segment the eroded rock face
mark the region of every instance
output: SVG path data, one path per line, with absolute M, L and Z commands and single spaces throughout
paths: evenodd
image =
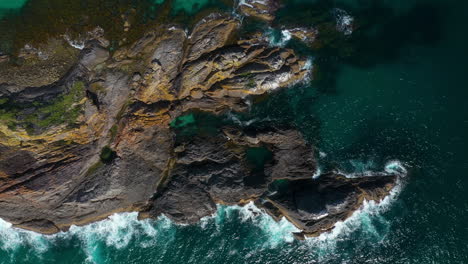
M 188 36 L 181 28 L 165 26 L 148 33 L 131 46 L 123 47 L 111 54 L 102 39 L 88 41 L 84 49 L 74 57 L 74 64 L 65 70 L 51 69 L 55 72 L 25 84 L 23 79 L 2 77 L 8 83 L 0 87 L 0 113 L 4 119 L 0 120 L 0 217 L 20 227 L 44 233 L 52 233 L 68 229 L 72 224 L 81 225 L 104 218 L 115 212 L 138 211 L 144 216 L 155 217 L 162 213 L 180 223 L 192 223 L 216 211 L 216 203 L 239 204 L 254 201 L 275 216 L 285 215 L 308 235 L 313 235 L 331 228 L 332 224 L 345 218 L 360 206 L 363 199 L 381 200 L 387 193 L 396 177 L 380 177 L 350 180 L 342 177 L 325 175 L 318 181 L 310 180 L 317 168 L 313 149 L 295 129 L 267 128 L 260 130 L 229 126 L 223 126 L 210 135 L 198 134 L 190 138 L 179 138 L 170 122 L 188 111 L 202 111 L 218 114 L 226 110 L 243 111 L 248 107 L 244 97 L 264 94 L 276 89 L 280 89 L 302 80 L 309 74 L 305 66 L 305 59 L 296 56 L 293 50 L 269 47 L 262 39 L 234 39 L 240 21 L 228 16 L 218 14 L 209 16 L 196 25 Z M 346 206 L 332 214 L 325 224 L 311 221 L 317 210 L 337 201 L 335 195 L 340 195 Z M 279 196 L 270 196 L 269 186 L 277 180 L 290 180 L 290 188 Z M 312 208 L 296 197 L 314 197 L 318 195 L 322 204 Z M 1 73 L 18 70 L 8 65 Z M 296 210 L 298 200 L 305 209 Z M 32 66 L 41 68 L 43 64 Z

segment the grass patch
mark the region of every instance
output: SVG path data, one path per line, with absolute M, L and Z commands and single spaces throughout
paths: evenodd
M 2 98 L 0 102 L 0 122 L 4 123 L 11 129 L 15 129 L 18 127 L 23 127 L 29 134 L 33 134 L 46 128 L 57 125 L 66 124 L 70 127 L 74 126 L 77 119 L 83 111 L 82 105 L 77 104 L 85 97 L 85 87 L 83 82 L 75 82 L 67 94 L 63 94 L 49 102 L 35 102 L 26 105 L 22 104 L 16 104 L 7 99 Z

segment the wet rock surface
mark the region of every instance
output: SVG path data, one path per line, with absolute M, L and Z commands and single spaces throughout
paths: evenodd
M 305 58 L 298 57 L 293 50 L 269 46 L 260 39 L 239 39 L 234 37 L 240 22 L 226 15 L 214 14 L 200 21 L 188 35 L 178 27 L 163 26 L 145 34 L 138 42 L 111 52 L 103 39 L 88 41 L 82 51 L 74 50 L 65 56 L 67 62 L 56 69 L 53 63 L 44 68 L 52 73 L 40 71 L 46 63 L 57 61 L 55 55 L 36 61 L 37 52 L 27 55 L 31 63 L 19 67 L 2 62 L 0 77 L 0 217 L 20 227 L 44 233 L 54 233 L 74 225 L 82 225 L 105 218 L 114 212 L 139 211 L 142 217 L 156 217 L 163 213 L 178 223 L 193 223 L 216 211 L 216 204 L 243 204 L 252 200 L 276 217 L 285 216 L 307 235 L 315 235 L 331 229 L 334 223 L 346 218 L 360 206 L 364 199 L 378 201 L 387 195 L 397 176 L 384 176 L 350 179 L 334 174 L 324 174 L 317 180 L 311 180 L 317 169 L 313 147 L 295 129 L 269 127 L 257 129 L 225 125 L 183 136 L 174 124 L 174 119 L 195 111 L 218 115 L 226 111 L 245 111 L 248 107 L 247 98 L 287 87 L 306 78 L 309 73 Z M 287 181 L 289 188 L 271 197 L 271 186 L 278 181 Z M 69 43 L 63 43 L 55 47 L 55 51 L 69 51 Z M 11 73 L 23 71 L 26 66 L 31 69 L 22 73 L 30 76 L 25 79 Z M 314 218 L 325 209 L 329 216 L 319 220 Z M 40 76 L 35 76 L 34 69 L 39 69 Z M 333 209 L 337 203 L 344 206 Z

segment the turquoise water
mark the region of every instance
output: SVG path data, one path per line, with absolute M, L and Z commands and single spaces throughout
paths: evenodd
M 466 33 L 468 2 L 461 0 L 408 0 L 378 1 L 379 5 L 369 6 L 366 1 L 339 1 L 289 1 L 280 15 L 281 24 L 293 20 L 300 24 L 313 23 L 309 10 L 338 7 L 345 9 L 363 24 L 348 39 L 335 41 L 337 48 L 318 53 L 293 41 L 283 44 L 298 49 L 313 60 L 320 78 L 274 94 L 270 98 L 257 102 L 247 114 L 232 114 L 231 118 L 261 126 L 262 122 L 289 123 L 301 130 L 309 141 L 317 145 L 321 153 L 320 164 L 323 170 L 336 166 L 346 173 L 364 172 L 368 170 L 384 170 L 389 161 L 398 160 L 409 170 L 409 175 L 402 180 L 399 191 L 379 206 L 367 204 L 363 210 L 329 234 L 305 241 L 294 241 L 290 233 L 295 228 L 285 220 L 277 223 L 266 215 L 252 213 L 259 210 L 250 205 L 246 207 L 219 207 L 216 215 L 193 226 L 178 226 L 165 219 L 138 221 L 134 213 L 115 215 L 111 219 L 52 236 L 44 236 L 11 228 L 6 222 L 0 222 L 0 263 L 290 263 L 468 263 L 468 158 L 468 90 L 466 78 L 468 74 L 468 37 Z
M 14 11 L 22 7 L 27 1 L 28 0 L 0 0 L 0 19 L 8 12 Z

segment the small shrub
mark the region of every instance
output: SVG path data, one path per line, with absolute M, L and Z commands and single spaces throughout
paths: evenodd
M 104 146 L 102 150 L 100 156 L 101 161 L 104 163 L 108 164 L 112 162 L 115 158 L 116 156 L 116 152 L 112 150 L 109 146 Z

